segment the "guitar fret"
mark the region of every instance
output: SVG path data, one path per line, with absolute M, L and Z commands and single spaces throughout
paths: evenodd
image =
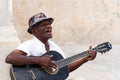
M 88 56 L 88 51 L 84 51 L 86 52 L 80 53 L 78 54 L 65 59 L 60 60 L 56 61 L 56 65 L 57 64 L 59 68 L 61 68 L 67 65 L 80 58 L 84 58 L 84 57 Z

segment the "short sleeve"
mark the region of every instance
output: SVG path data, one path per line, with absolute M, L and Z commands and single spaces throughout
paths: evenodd
M 27 53 L 28 57 L 30 54 L 30 44 L 27 42 L 23 42 L 23 43 L 19 45 L 16 49 L 20 50 L 26 53 Z

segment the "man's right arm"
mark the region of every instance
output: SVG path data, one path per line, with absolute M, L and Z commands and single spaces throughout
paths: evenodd
M 43 56 L 36 56 L 30 57 L 25 55 L 28 55 L 24 52 L 20 50 L 15 49 L 14 51 L 13 51 L 7 56 L 5 61 L 7 61 L 5 62 L 13 65 L 18 66 L 19 66 L 31 64 L 35 64 L 45 67 L 51 67 L 55 65 L 51 60 L 51 56 L 47 55 Z
M 7 56 L 5 61 L 7 62 L 5 63 L 10 63 L 10 64 L 18 66 L 30 64 L 35 64 L 35 60 L 34 57 L 29 57 L 25 55 L 28 55 L 24 52 L 20 50 L 15 49 L 14 51 L 13 51 Z

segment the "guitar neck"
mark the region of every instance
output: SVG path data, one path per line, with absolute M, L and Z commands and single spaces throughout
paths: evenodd
M 69 64 L 79 59 L 81 59 L 88 56 L 89 55 L 88 51 L 84 51 L 84 52 L 74 55 L 65 59 L 59 60 L 55 62 L 58 66 L 60 68 L 61 68 L 68 65 Z

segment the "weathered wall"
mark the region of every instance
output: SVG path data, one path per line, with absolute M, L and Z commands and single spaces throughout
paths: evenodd
M 54 38 L 52 39 L 61 44 L 78 43 L 82 44 L 80 43 L 86 44 L 84 43 L 93 44 L 98 43 L 106 41 L 109 41 L 115 44 L 120 44 L 120 33 L 119 35 L 120 26 L 119 28 L 120 22 L 120 1 L 118 0 L 24 0 L 13 0 L 14 16 L 14 22 L 13 20 L 16 29 L 18 33 L 19 38 L 23 41 L 31 37 L 29 35 L 26 31 L 28 25 L 27 25 L 29 17 L 36 13 L 43 12 L 48 16 L 51 17 L 53 17 L 55 20 L 53 24 L 54 34 Z
M 18 38 L 17 37 L 16 30 L 15 30 L 13 25 L 12 24 L 11 19 L 12 21 L 12 0 L 0 0 L 0 68 L 1 66 L 0 71 L 0 80 L 10 80 L 9 71 L 10 65 L 6 64 L 5 61 L 6 56 L 15 48 L 17 47 L 15 46 L 18 46 L 20 42 Z

